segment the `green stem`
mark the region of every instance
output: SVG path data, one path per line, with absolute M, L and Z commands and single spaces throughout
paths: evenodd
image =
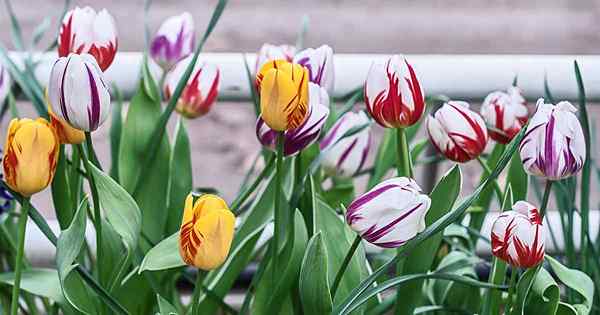
M 85 132 L 86 144 L 88 155 L 89 160 L 91 160 L 92 164 L 101 170 L 102 170 L 101 166 L 99 162 L 95 152 L 93 148 L 92 138 L 91 137 L 91 133 L 89 132 Z
M 509 285 L 509 289 L 507 303 L 505 309 L 505 314 L 509 313 L 512 306 L 512 301 L 514 293 L 516 288 L 516 284 L 517 274 L 518 272 L 516 267 L 512 266 L 511 271 L 511 273 Z
M 331 299 L 334 299 L 338 288 L 342 278 L 356 250 L 361 242 L 362 238 L 358 234 L 354 240 L 345 257 L 337 273 L 331 289 Z
M 205 276 L 205 272 L 202 270 L 198 269 L 195 285 L 193 293 L 192 302 L 191 315 L 198 315 L 200 314 L 199 305 L 200 294 L 202 290 L 202 284 Z
M 239 207 L 243 205 L 247 198 L 251 195 L 266 176 L 271 170 L 275 159 L 273 155 L 268 161 L 264 168 L 258 176 L 250 186 L 243 189 L 243 192 L 235 199 L 231 205 L 232 212 L 238 215 L 240 211 Z
M 18 222 L 18 243 L 17 254 L 15 264 L 15 276 L 12 293 L 11 311 L 10 315 L 16 315 L 18 309 L 19 303 L 19 298 L 21 278 L 22 271 L 23 265 L 24 247 L 26 227 L 27 219 L 30 206 L 30 202 L 29 197 L 23 199 L 21 210 Z
M 494 179 L 493 182 L 493 187 L 499 203 L 502 203 L 504 199 L 504 196 L 500 187 L 496 179 Z M 479 156 L 478 155 L 477 160 L 484 170 L 486 176 L 490 176 L 491 172 L 491 170 L 485 161 Z
M 540 207 L 540 216 L 543 221 L 543 217 L 544 218 L 549 199 L 551 191 L 551 186 L 552 188 L 553 181 L 549 180 L 547 180 L 545 187 L 544 194 L 542 199 L 542 203 Z
M 99 203 L 98 192 L 97 188 L 91 168 L 90 162 L 88 158 L 84 152 L 82 146 L 78 144 L 79 153 L 82 158 L 82 161 L 86 170 L 87 175 L 87 179 L 89 184 L 92 195 L 94 211 L 94 216 L 93 220 L 95 228 L 96 238 L 96 263 L 98 274 L 98 278 L 101 284 L 102 283 L 102 279 L 101 275 L 103 274 L 101 270 L 102 266 L 101 261 L 103 257 L 102 242 L 102 225 L 101 212 Z M 88 151 L 93 151 L 93 147 L 88 147 Z M 86 131 L 86 139 L 88 134 Z
M 272 270 L 273 274 L 273 279 L 277 278 L 278 267 L 279 237 L 282 223 L 283 224 L 281 216 L 281 196 L 282 184 L 284 140 L 285 140 L 283 132 L 279 132 L 277 136 L 276 168 L 275 180 L 276 180 L 275 184 L 274 209 L 274 225 L 273 242 L 274 246 L 272 247 L 273 259 L 273 266 Z
M 414 178 L 411 159 L 410 155 L 410 151 L 406 135 L 405 128 L 397 128 L 397 151 L 398 155 L 397 170 L 397 175 L 407 177 Z

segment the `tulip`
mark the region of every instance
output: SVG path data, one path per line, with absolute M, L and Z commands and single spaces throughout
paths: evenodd
M 582 128 L 575 114 L 576 110 L 569 102 L 563 101 L 555 105 L 544 103 L 544 99 L 538 99 L 537 104 L 537 109 L 530 122 L 520 145 L 520 156 L 526 171 L 531 175 L 543 177 L 552 180 L 559 180 L 572 176 L 581 170 L 585 161 L 586 149 Z
M 492 253 L 497 257 L 516 267 L 529 268 L 535 266 L 543 261 L 545 249 L 545 232 L 539 212 L 534 206 L 524 201 L 518 201 L 513 206 L 511 211 L 505 211 L 497 218 L 493 224 L 491 234 L 491 239 Z
M 211 270 L 217 268 L 224 262 L 228 255 L 233 237 L 235 220 L 235 216 L 229 209 L 224 200 L 217 196 L 209 194 L 202 195 L 194 203 L 194 198 L 191 193 L 186 199 L 179 239 L 179 248 L 180 254 L 185 263 L 203 270 Z
M 382 126 L 386 128 L 405 128 L 414 124 L 423 116 L 425 109 L 425 103 L 424 92 L 412 66 L 402 57 L 395 55 L 384 63 L 378 62 L 371 65 L 364 88 L 365 101 L 368 110 L 372 117 Z
M 345 216 L 347 224 L 365 240 L 375 245 L 386 248 L 397 248 L 414 237 L 426 228 L 425 217 L 430 207 L 431 201 L 427 195 L 421 193 L 421 189 L 414 180 L 406 177 L 395 177 L 382 182 L 366 193 L 354 200 L 349 206 Z
M 102 71 L 105 71 L 112 63 L 116 54 L 118 44 L 116 26 L 113 17 L 104 9 L 97 13 L 93 8 L 87 6 L 83 8 L 78 7 L 66 13 L 62 22 L 58 39 L 58 51 L 59 57 L 65 57 L 72 53 L 80 54 L 87 53 L 91 54 L 96 60 Z
M 0 104 L 1 106 L 4 102 L 9 93 L 11 85 L 9 72 L 7 70 L 0 62 Z
M 297 128 L 303 123 L 307 116 L 309 95 L 308 90 L 308 71 L 305 67 L 282 60 L 277 60 L 264 64 L 257 76 L 256 80 L 258 89 L 260 93 L 260 101 L 261 117 L 270 128 L 277 131 L 283 131 Z
M 528 118 L 528 111 L 524 99 L 521 95 L 519 89 L 515 87 L 511 87 L 507 93 L 500 91 L 492 92 L 485 98 L 481 108 L 481 114 L 489 128 L 489 137 L 500 143 L 505 144 L 509 143 L 525 124 Z
M 370 148 L 371 134 L 369 123 L 369 119 L 363 111 L 357 113 L 349 112 L 341 116 L 339 119 L 331 128 L 320 143 L 320 148 L 322 152 L 323 156 L 321 163 L 324 169 L 327 174 L 342 177 L 350 177 L 359 172 L 364 164 Z M 348 136 L 343 137 L 347 132 L 354 128 L 359 128 L 359 126 L 366 126 L 360 131 Z
M 302 65 L 308 69 L 310 81 L 326 89 L 328 93 L 332 93 L 334 84 L 334 73 L 333 52 L 332 48 L 326 45 L 324 45 L 316 49 L 308 48 L 298 53 L 294 58 L 294 62 Z
M 169 18 L 161 25 L 152 42 L 150 49 L 150 53 L 153 59 L 166 71 L 172 68 L 176 63 L 189 55 L 193 52 L 195 45 L 195 33 L 193 20 L 190 12 L 186 12 L 177 16 L 173 16 Z
M 65 144 L 81 144 L 85 139 L 85 133 L 82 131 L 74 128 L 65 121 L 54 114 L 54 113 L 49 105 L 48 111 L 50 118 L 50 122 L 56 133 L 60 143 Z
M 430 141 L 438 151 L 450 160 L 462 163 L 477 158 L 483 151 L 487 143 L 488 136 L 485 124 L 482 118 L 474 112 L 469 109 L 469 104 L 461 101 L 449 101 L 442 106 L 433 116 L 429 116 L 427 120 L 427 129 Z
M 105 121 L 110 112 L 110 95 L 102 73 L 95 59 L 89 54 L 72 54 L 67 57 L 61 57 L 55 63 L 51 71 L 50 80 L 48 90 L 49 100 L 55 114 L 73 127 L 80 130 L 87 131 L 94 131 Z
M 326 121 L 329 114 L 329 98 L 326 91 L 322 88 L 315 84 L 309 82 L 309 93 L 310 105 L 307 119 L 297 128 L 288 130 L 284 132 L 284 141 L 283 152 L 285 156 L 290 156 L 299 152 L 312 144 L 318 137 Z M 256 135 L 261 144 L 272 151 L 276 151 L 277 132 L 268 127 L 265 123 L 263 119 L 259 117 L 256 124 Z
M 197 61 L 184 89 L 177 103 L 176 109 L 179 113 L 188 118 L 196 118 L 202 116 L 210 111 L 217 98 L 220 80 L 220 71 L 215 65 L 203 62 Z M 179 62 L 166 76 L 164 89 L 166 100 L 170 99 L 190 62 L 194 56 L 189 56 Z
M 257 55 L 256 59 L 255 68 L 255 74 L 257 74 L 264 64 L 270 61 L 279 60 L 281 59 L 292 63 L 296 50 L 295 46 L 288 45 L 278 45 L 264 44 L 261 48 Z
M 42 190 L 50 184 L 55 172 L 58 156 L 60 144 L 57 135 L 49 122 L 42 118 L 36 120 L 26 119 L 13 119 L 10 123 L 7 135 L 7 139 L 4 147 L 6 151 L 3 158 L 3 167 L 6 183 L 13 190 L 19 193 L 25 197 L 28 197 Z

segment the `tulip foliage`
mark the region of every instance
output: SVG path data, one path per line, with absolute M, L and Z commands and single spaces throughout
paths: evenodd
M 245 123 L 256 129 L 256 160 L 233 199 L 219 193 L 220 187 L 195 188 L 192 174 L 201 157 L 191 155 L 194 137 L 186 127 L 221 109 L 217 101 L 222 75 L 220 65 L 207 62 L 200 53 L 228 2 L 219 0 L 207 29 L 198 40 L 190 12 L 168 18 L 149 41 L 139 72 L 138 86 L 125 111 L 119 87 L 110 84 L 106 70 L 119 65 L 117 25 L 109 12 L 86 7 L 65 11 L 57 37 L 58 56 L 45 87 L 33 77 L 36 64 L 28 58 L 20 67 L 0 45 L 0 101 L 10 109 L 1 115 L 13 115 L 4 142 L 0 191 L 0 314 L 426 314 L 598 314 L 600 275 L 598 243 L 590 229 L 590 194 L 593 165 L 591 128 L 581 74 L 575 62 L 575 73 L 580 93 L 579 104 L 553 100 L 547 81 L 547 95 L 531 95 L 514 85 L 472 103 L 428 94 L 416 63 L 399 55 L 373 61 L 360 87 L 349 97 L 337 98 L 333 48 L 327 45 L 311 48 L 265 44 L 259 51 L 251 70 L 246 61 L 249 86 L 257 115 Z M 53 266 L 37 266 L 24 253 L 34 224 L 57 250 Z M 37 108 L 40 117 L 21 117 L 14 99 L 17 90 Z M 105 136 L 110 142 L 110 155 L 98 156 L 93 141 Z M 34 196 L 48 188 L 52 195 L 52 205 L 40 203 Z M 40 214 L 40 210 L 54 211 L 60 233 Z M 528 103 L 524 95 L 538 98 L 537 104 Z

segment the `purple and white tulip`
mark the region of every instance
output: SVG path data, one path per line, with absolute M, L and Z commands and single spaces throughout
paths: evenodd
M 317 84 L 326 89 L 328 93 L 332 93 L 334 86 L 334 74 L 333 51 L 331 47 L 327 45 L 324 45 L 316 49 L 310 48 L 306 49 L 296 54 L 293 61 L 296 63 L 300 64 L 307 68 L 309 72 L 310 82 Z
M 48 89 L 49 100 L 54 113 L 75 128 L 84 131 L 94 131 L 105 121 L 109 114 L 111 105 L 109 92 L 101 71 L 95 58 L 88 54 L 71 54 L 67 57 L 60 57 L 55 63 L 51 71 Z
M 325 136 L 320 143 L 321 154 L 323 155 L 321 163 L 325 172 L 330 175 L 341 177 L 350 177 L 359 172 L 364 164 L 369 152 L 371 139 L 371 131 L 370 122 L 365 112 L 362 111 L 357 113 L 352 112 L 348 112 L 341 116 Z M 344 137 L 345 133 L 353 128 L 366 125 L 368 125 L 360 131 L 351 135 Z
M 185 12 L 180 15 L 170 17 L 164 21 L 158 30 L 152 42 L 150 49 L 150 53 L 152 57 L 163 70 L 167 71 L 173 67 L 176 63 L 189 55 L 193 52 L 195 45 L 195 36 L 194 23 L 190 12 Z
M 284 155 L 288 156 L 296 154 L 316 141 L 326 121 L 329 114 L 329 97 L 325 89 L 313 83 L 309 83 L 309 111 L 305 120 L 298 128 L 288 130 L 284 132 Z M 258 139 L 262 145 L 272 150 L 276 150 L 277 132 L 273 130 L 259 117 L 256 124 L 256 134 Z
M 274 60 L 282 59 L 292 63 L 296 49 L 294 46 L 288 45 L 278 45 L 264 44 L 261 48 L 256 57 L 255 72 L 253 73 L 257 74 L 261 68 L 266 62 Z
M 582 128 L 575 114 L 576 108 L 568 102 L 562 101 L 555 105 L 544 103 L 544 99 L 538 99 L 536 112 L 531 119 L 525 135 L 520 145 L 520 156 L 526 170 L 529 174 L 546 178 L 550 180 L 559 180 L 572 176 L 581 170 L 585 161 L 586 149 Z
M 395 177 L 382 182 L 366 193 L 354 200 L 349 206 L 346 213 L 346 223 L 365 240 L 375 245 L 386 248 L 395 248 L 404 244 L 426 228 L 425 217 L 430 207 L 431 201 L 427 195 L 421 193 L 421 189 L 414 180 L 406 177 Z
M 11 84 L 10 77 L 8 70 L 0 63 L 0 105 L 4 103 L 5 100 L 9 93 Z

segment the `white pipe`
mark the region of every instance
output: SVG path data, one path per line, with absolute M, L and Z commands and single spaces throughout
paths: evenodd
M 25 244 L 25 249 L 26 255 L 33 264 L 35 266 L 45 267 L 54 265 L 55 248 L 32 221 L 28 221 L 27 232 Z M 546 228 L 549 222 L 557 238 L 558 249 L 553 244 L 547 227 L 546 229 L 546 251 L 549 253 L 560 253 L 564 252 L 565 244 L 561 227 L 559 213 L 556 211 L 549 211 L 545 219 L 549 220 L 545 222 Z M 482 231 L 482 235 L 489 237 L 490 233 L 490 229 L 494 219 L 498 216 L 499 212 L 494 212 L 486 215 Z M 575 247 L 579 249 L 580 237 L 580 218 L 575 215 L 573 224 L 574 230 L 573 235 Z M 92 252 L 95 248 L 95 236 L 92 226 L 92 222 L 87 222 L 86 237 L 91 246 Z M 479 255 L 486 256 L 490 255 L 490 245 L 480 240 L 477 245 L 476 251 Z M 272 235 L 272 229 L 268 225 L 266 229 L 259 239 L 257 246 L 262 246 Z M 55 219 L 52 219 L 47 222 L 57 236 L 61 232 L 58 223 Z M 599 231 L 599 227 L 596 223 L 591 223 L 589 233 L 594 241 Z M 600 210 L 592 210 L 590 213 L 590 222 L 598 222 L 600 219 Z M 381 250 L 377 247 L 364 242 L 367 247 L 367 252 L 374 253 Z
M 600 56 L 588 55 L 407 55 L 408 60 L 413 64 L 421 80 L 427 95 L 444 94 L 455 99 L 482 99 L 492 91 L 505 88 L 511 84 L 514 77 L 518 74 L 518 83 L 528 99 L 534 100 L 544 95 L 544 78 L 546 74 L 552 92 L 556 99 L 577 99 L 577 89 L 572 62 L 578 59 L 583 75 L 584 83 L 588 88 L 586 95 L 589 100 L 600 100 L 600 89 L 593 89 L 589 87 L 600 86 Z M 221 99 L 250 100 L 250 91 L 243 59 L 243 53 L 204 53 L 199 59 L 216 64 L 221 70 Z M 365 54 L 335 54 L 335 96 L 345 95 L 363 84 L 372 61 L 384 59 L 387 55 Z M 142 54 L 138 52 L 119 52 L 112 66 L 105 72 L 108 81 L 117 85 L 127 98 L 136 91 Z M 35 59 L 40 61 L 36 71 L 36 76 L 43 84 L 47 83 L 51 67 L 56 58 L 56 53 L 35 54 Z M 161 70 L 152 63 L 151 71 L 158 81 Z M 248 63 L 253 71 L 255 59 L 255 54 L 247 54 Z M 23 55 L 12 53 L 13 60 L 17 60 Z

